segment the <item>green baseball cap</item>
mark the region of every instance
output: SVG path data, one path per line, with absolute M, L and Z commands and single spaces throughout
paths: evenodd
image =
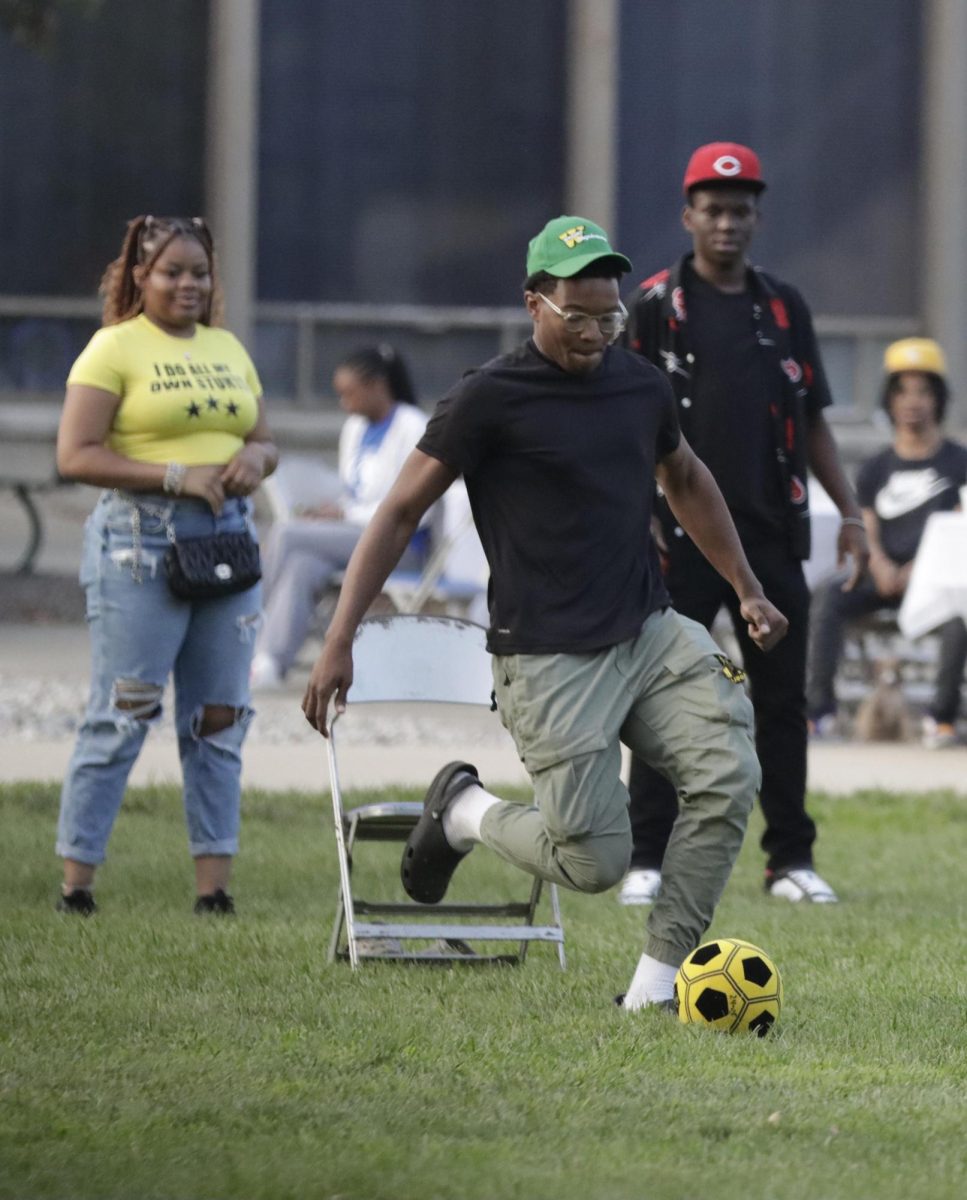
M 528 277 L 542 271 L 559 278 L 570 278 L 592 263 L 609 257 L 621 272 L 630 272 L 633 266 L 628 258 L 614 251 L 604 230 L 592 221 L 578 216 L 560 216 L 548 222 L 540 233 L 529 242 L 526 269 Z

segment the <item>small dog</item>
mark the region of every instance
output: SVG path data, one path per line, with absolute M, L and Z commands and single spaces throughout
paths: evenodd
M 854 735 L 857 740 L 867 742 L 908 742 L 916 737 L 916 723 L 903 694 L 901 685 L 900 664 L 896 659 L 887 659 L 876 663 L 874 687 L 858 707 L 854 724 Z

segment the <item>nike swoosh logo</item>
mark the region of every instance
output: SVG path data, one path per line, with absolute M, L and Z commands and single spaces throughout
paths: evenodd
M 954 486 L 949 479 L 937 476 L 934 468 L 925 471 L 903 472 L 892 475 L 875 498 L 874 507 L 877 516 L 884 520 L 892 520 L 915 511 L 937 496 Z

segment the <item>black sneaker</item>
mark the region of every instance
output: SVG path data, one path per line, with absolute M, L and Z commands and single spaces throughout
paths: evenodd
M 98 909 L 91 891 L 83 888 L 76 888 L 69 893 L 60 897 L 56 905 L 56 911 L 81 915 L 86 917 L 94 914 Z
M 212 894 L 199 896 L 194 906 L 194 913 L 198 915 L 210 914 L 223 915 L 235 915 L 235 907 L 233 898 L 222 889 L 218 889 Z

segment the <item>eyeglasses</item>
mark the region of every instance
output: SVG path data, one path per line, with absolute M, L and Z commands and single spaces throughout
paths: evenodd
M 612 341 L 622 332 L 626 325 L 628 312 L 619 299 L 619 309 L 596 316 L 579 311 L 566 311 L 560 308 L 542 292 L 537 292 L 538 296 L 561 318 L 567 331 L 576 334 L 582 334 L 587 330 L 591 322 L 596 322 L 601 334 Z

